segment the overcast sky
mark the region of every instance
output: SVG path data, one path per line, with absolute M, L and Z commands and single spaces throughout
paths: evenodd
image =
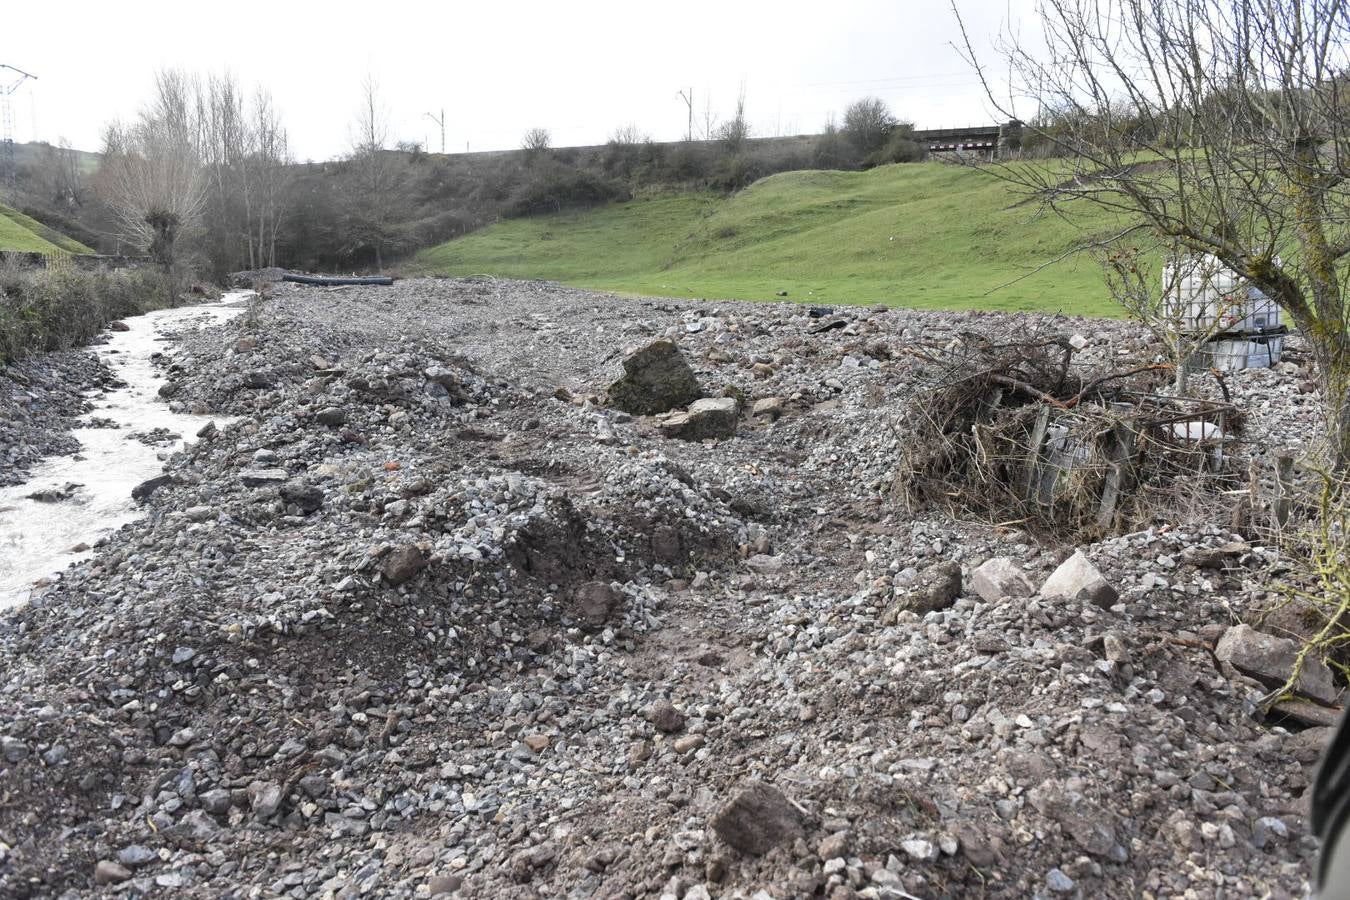
M 266 85 L 281 110 L 298 159 L 326 159 L 346 152 L 363 79 L 373 74 L 389 112 L 392 137 L 440 147 L 439 128 L 424 113 L 445 110 L 447 151 L 514 148 L 533 125 L 550 129 L 555 146 L 603 142 L 617 126 L 632 123 L 658 140 L 679 139 L 686 129 L 687 108 L 677 92 L 693 88 L 699 121 L 709 97 L 717 115 L 729 114 L 744 83 L 748 117 L 755 135 L 814 133 L 852 100 L 869 95 L 884 98 L 898 115 L 924 127 L 978 124 L 992 119 L 978 84 L 950 44 L 959 36 L 948 4 L 868 0 L 750 2 L 685 0 L 662 4 L 589 0 L 566 2 L 301 2 L 239 0 L 228 4 L 67 0 L 56 13 L 48 3 L 7 3 L 0 25 L 0 60 L 38 75 L 12 95 L 16 141 L 66 139 L 81 149 L 98 149 L 101 126 L 111 118 L 131 118 L 150 92 L 156 68 L 177 67 L 199 72 L 230 70 L 244 83 Z M 959 0 L 976 44 L 984 49 L 1008 20 L 1027 17 L 1031 0 Z M 9 73 L 0 69 L 0 85 L 9 85 Z

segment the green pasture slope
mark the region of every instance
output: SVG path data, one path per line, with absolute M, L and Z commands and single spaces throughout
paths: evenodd
M 1036 310 L 1100 316 L 1120 314 L 1106 292 L 1099 265 L 1081 253 L 1053 265 L 1044 265 L 1091 238 L 1109 233 L 1111 222 L 1101 211 L 1084 208 L 1069 222 L 1030 203 L 997 178 L 973 168 L 941 163 L 884 166 L 867 172 L 801 171 L 771 176 L 730 197 L 682 195 L 641 198 L 588 211 L 510 220 L 419 253 L 409 268 L 417 274 L 479 274 L 555 280 L 582 287 L 636 294 L 715 299 L 776 299 L 779 290 L 800 302 L 872 304 L 951 309 Z
M 93 250 L 79 242 L 62 234 L 7 206 L 0 204 L 0 250 L 51 253 L 62 251 L 74 254 L 91 254 Z

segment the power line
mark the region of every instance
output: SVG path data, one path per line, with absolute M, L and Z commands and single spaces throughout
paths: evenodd
M 11 97 L 27 80 L 36 80 L 37 76 L 13 66 L 0 63 L 0 69 L 8 70 L 17 74 L 18 78 L 7 84 L 0 82 L 0 176 L 8 182 L 11 194 L 17 192 L 17 169 L 13 136 L 14 127 Z

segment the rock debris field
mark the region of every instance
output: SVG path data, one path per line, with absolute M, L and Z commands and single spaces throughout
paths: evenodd
M 908 400 L 926 374 L 906 346 L 946 343 L 964 333 L 1064 332 L 1100 362 L 1140 358 L 1150 342 L 1129 324 L 1049 317 L 841 308 L 813 318 L 805 306 L 624 299 L 533 282 L 408 280 L 387 288 L 275 286 L 246 316 L 182 338 L 163 362 L 165 403 L 221 417 L 139 491 L 147 512 L 0 621 L 0 896 L 613 898 L 1292 897 L 1304 893 L 1315 852 L 1305 797 L 1327 728 L 1254 718 L 1250 701 L 1274 683 L 1291 642 L 1240 624 L 1274 601 L 1277 553 L 1219 520 L 1171 522 L 1077 547 L 1040 543 L 1018 530 L 901 509 L 891 493 Z M 1292 362 L 1228 380 L 1256 435 L 1282 445 L 1314 440 L 1318 413 L 1307 370 Z M 57 434 L 37 436 L 23 404 L 0 439 L 66 452 Z M 1340 687 L 1314 666 L 1300 690 L 1331 703 Z M 0 443 L 0 460 L 25 461 L 34 453 Z

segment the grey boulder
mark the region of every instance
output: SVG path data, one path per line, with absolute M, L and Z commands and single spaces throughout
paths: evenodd
M 661 338 L 631 354 L 623 361 L 624 375 L 611 384 L 608 390 L 609 401 L 612 406 L 635 415 L 653 415 L 685 406 L 702 396 L 702 390 L 693 371 L 673 341 Z
M 1076 552 L 1056 569 L 1041 587 L 1040 594 L 1046 600 L 1090 601 L 1103 608 L 1109 608 L 1119 600 L 1118 592 L 1080 550 Z

